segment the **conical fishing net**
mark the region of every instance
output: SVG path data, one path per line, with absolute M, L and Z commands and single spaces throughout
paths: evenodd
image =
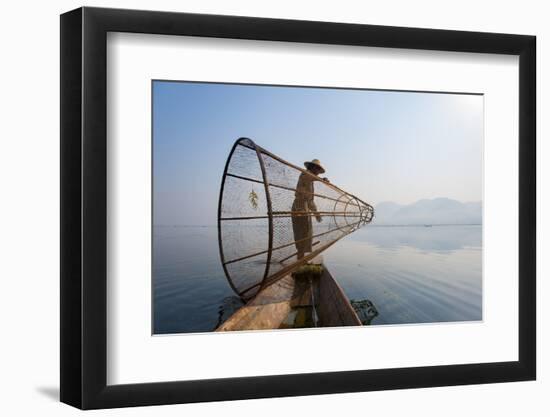
M 262 148 L 249 139 L 241 137 L 234 145 L 228 158 L 222 181 L 218 211 L 218 227 L 220 252 L 224 271 L 233 289 L 244 300 L 250 299 L 262 289 L 304 264 L 325 250 L 340 239 L 372 220 L 374 212 L 372 206 L 339 188 L 326 180 L 290 163 Z

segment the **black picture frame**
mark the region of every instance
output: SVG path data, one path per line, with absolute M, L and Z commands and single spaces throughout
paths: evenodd
M 536 38 L 532 36 L 350 24 L 162 12 L 93 8 L 84 7 L 61 15 L 61 204 L 61 402 L 86 409 L 290 396 L 532 380 L 536 378 L 536 133 L 535 127 L 536 88 Z M 517 55 L 519 62 L 519 361 L 505 362 L 285 375 L 119 385 L 107 385 L 106 301 L 107 185 L 106 37 L 108 32 L 122 32 L 328 44 Z

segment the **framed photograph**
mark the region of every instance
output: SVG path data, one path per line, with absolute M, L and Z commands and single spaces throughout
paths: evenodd
M 61 401 L 85 409 L 533 380 L 536 374 L 535 36 L 210 15 L 94 8 L 84 7 L 61 15 Z

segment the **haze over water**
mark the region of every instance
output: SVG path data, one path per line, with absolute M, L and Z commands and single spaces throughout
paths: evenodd
M 482 225 L 432 226 L 387 226 L 368 225 L 341 240 L 323 253 L 325 265 L 350 299 L 358 300 L 369 299 L 379 312 L 372 325 L 482 320 Z M 153 265 L 154 333 L 159 334 L 211 331 L 241 305 L 228 284 L 222 269 L 218 252 L 217 231 L 216 226 L 156 226 L 153 235 Z

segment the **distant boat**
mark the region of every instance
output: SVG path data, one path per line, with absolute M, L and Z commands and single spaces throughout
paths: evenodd
M 424 227 L 432 227 L 432 225 L 430 224 L 425 224 Z

